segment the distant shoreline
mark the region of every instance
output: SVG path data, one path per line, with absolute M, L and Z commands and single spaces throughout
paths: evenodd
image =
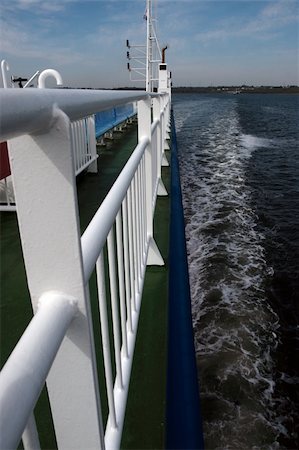
M 274 94 L 278 93 L 287 94 L 299 94 L 299 86 L 229 86 L 189 87 L 172 87 L 172 93 L 192 93 L 211 94 L 209 93 L 218 94 L 257 94 L 255 93 L 264 94 Z M 122 91 L 122 90 L 137 91 L 144 91 L 144 88 L 138 87 L 127 86 L 123 87 L 112 88 L 112 90 Z M 86 87 L 84 88 L 80 87 L 76 89 L 101 90 L 111 90 L 107 88 L 94 88 Z M 73 88 L 64 86 L 60 89 L 75 89 Z
M 209 93 L 232 94 L 251 94 L 258 93 L 262 94 L 285 93 L 299 94 L 299 86 L 217 86 L 213 87 L 173 87 L 172 90 L 173 93 Z

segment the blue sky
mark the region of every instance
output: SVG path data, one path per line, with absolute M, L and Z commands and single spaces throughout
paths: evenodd
M 233 1 L 217 0 L 159 0 L 157 9 L 158 15 L 158 33 L 161 45 L 168 44 L 167 58 L 175 86 L 193 86 L 243 84 L 268 85 L 299 84 L 298 51 L 299 0 L 254 1 L 238 0 Z M 0 0 L 0 58 L 8 60 L 12 75 L 31 76 L 37 69 L 56 68 L 61 74 L 65 85 L 73 87 L 91 87 L 106 88 L 139 85 L 130 81 L 126 66 L 126 56 L 125 39 L 140 45 L 144 43 L 146 23 L 143 19 L 146 0 Z

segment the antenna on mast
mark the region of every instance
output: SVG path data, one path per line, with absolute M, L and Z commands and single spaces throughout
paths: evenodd
M 146 45 L 131 45 L 127 39 L 126 46 L 131 51 L 127 51 L 127 58 L 129 62 L 128 69 L 130 66 L 130 80 L 139 82 L 141 81 L 145 82 L 145 90 L 150 93 L 158 88 L 159 73 L 158 75 L 159 65 L 162 60 L 162 54 L 157 37 L 155 24 L 158 20 L 153 17 L 152 8 L 152 0 L 146 0 L 146 7 L 143 19 L 146 20 Z M 136 73 L 140 78 L 134 78 L 134 74 L 136 77 Z

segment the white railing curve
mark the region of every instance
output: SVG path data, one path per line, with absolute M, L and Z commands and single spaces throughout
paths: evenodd
M 3 85 L 4 88 L 8 88 L 9 84 L 8 80 L 7 79 L 7 72 L 10 70 L 9 65 L 6 60 L 2 60 L 1 63 L 1 71 L 2 75 Z
M 86 170 L 93 173 L 97 172 L 97 156 L 95 133 L 95 121 L 93 115 L 82 119 L 73 121 L 71 124 L 71 128 L 72 146 L 74 155 L 75 175 L 79 175 L 82 171 Z M 10 175 L 0 180 L 0 211 L 10 212 L 16 210 L 12 178 Z M 23 87 L 27 89 L 38 76 L 37 84 L 39 88 L 45 88 L 45 82 L 48 77 L 54 77 L 58 86 L 62 86 L 63 82 L 62 77 L 58 71 L 54 69 L 47 69 L 41 72 L 37 70 L 24 85 Z M 3 87 L 7 88 L 11 87 L 7 77 L 9 66 L 6 60 L 1 60 L 1 70 L 3 83 Z
M 46 87 L 45 84 L 46 79 L 50 77 L 54 77 L 58 86 L 62 86 L 63 85 L 63 81 L 61 76 L 59 72 L 57 70 L 53 69 L 46 69 L 40 73 L 38 78 L 38 82 L 37 84 L 38 88 L 44 88 Z
M 151 264 L 165 264 L 154 240 L 153 219 L 157 195 L 167 195 L 161 176 L 161 167 L 167 142 L 167 133 L 170 105 L 168 95 L 153 94 L 152 98 L 143 92 L 87 91 L 70 90 L 64 91 L 42 89 L 16 90 L 2 89 L 0 97 L 9 106 L 0 112 L 0 140 L 10 139 L 9 151 L 16 198 L 18 219 L 29 288 L 35 316 L 0 374 L 0 428 L 5 431 L 1 448 L 16 448 L 24 430 L 23 441 L 25 448 L 36 432 L 32 412 L 42 385 L 46 380 L 58 448 L 86 449 L 119 449 L 122 434 L 146 265 Z M 78 225 L 78 213 L 72 151 L 74 132 L 71 128 L 71 121 L 83 120 L 94 113 L 130 101 L 138 101 L 138 143 L 127 163 L 81 238 Z M 101 351 L 105 370 L 105 387 L 100 392 L 107 392 L 108 418 L 103 422 L 94 340 L 98 338 L 93 330 L 89 297 L 89 279 L 94 270 L 96 275 L 102 345 Z M 36 344 L 41 340 L 50 345 L 40 361 Z M 16 396 L 21 396 L 26 391 L 26 399 L 17 409 L 19 419 L 15 417 Z M 28 366 L 39 374 L 37 381 L 25 376 Z M 15 377 L 18 381 L 18 395 L 10 388 Z M 80 141 L 80 131 L 76 130 L 76 135 Z M 52 293 L 45 295 L 51 285 Z M 88 412 L 81 404 L 88 405 Z M 111 339 L 109 329 L 114 330 Z M 47 311 L 51 302 L 51 313 Z M 19 360 L 25 363 L 19 367 Z

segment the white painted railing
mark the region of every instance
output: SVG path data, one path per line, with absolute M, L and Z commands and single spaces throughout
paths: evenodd
M 96 148 L 95 125 L 95 121 L 93 115 L 86 118 L 77 120 L 71 123 L 71 134 L 72 148 L 74 156 L 75 174 L 76 176 L 86 169 L 90 172 L 97 173 L 97 165 L 96 161 L 98 157 Z
M 17 206 L 17 212 L 30 293 L 35 316 L 0 375 L 5 409 L 0 404 L 0 430 L 0 448 L 13 448 L 17 445 L 27 421 L 32 425 L 28 425 L 22 442 L 36 441 L 32 411 L 42 384 L 46 379 L 58 448 L 118 449 L 120 445 L 140 308 L 146 264 L 164 264 L 155 242 L 153 232 L 153 217 L 157 193 L 166 194 L 161 178 L 161 167 L 166 140 L 166 131 L 170 105 L 166 95 L 150 97 L 146 93 L 124 92 L 32 90 L 1 90 L 1 101 L 8 105 L 1 113 L 1 128 L 0 139 L 11 139 L 9 149 Z M 81 238 L 79 233 L 76 192 L 71 139 L 71 121 L 78 120 L 109 107 L 138 99 L 138 144 L 124 168 Z M 100 339 L 93 332 L 89 300 L 88 280 L 95 269 L 96 273 L 105 379 L 109 411 L 107 423 L 103 423 L 94 344 L 94 339 Z M 45 308 L 37 305 L 49 290 L 66 293 L 58 297 L 46 324 L 44 320 Z M 52 345 L 40 361 L 35 349 L 45 326 L 45 335 L 40 339 Z M 31 373 L 42 373 L 38 380 L 25 375 L 29 364 Z M 15 427 L 14 408 L 20 409 L 21 418 Z M 13 396 L 13 385 L 17 377 L 19 396 Z M 24 366 L 18 367 L 20 354 L 26 355 Z M 26 401 L 16 403 L 24 389 Z M 61 298 L 73 299 L 69 308 Z M 49 372 L 49 368 L 57 350 L 59 350 Z M 73 311 L 67 314 L 63 311 L 65 307 Z M 114 332 L 111 340 L 109 332 L 110 327 Z M 57 324 L 57 314 L 61 316 Z
M 61 293 L 48 292 L 41 297 L 36 315 L 33 318 L 1 372 L 0 381 L 1 426 L 0 449 L 6 449 L 16 448 L 44 384 L 47 375 L 71 321 L 77 309 L 76 300 Z
M 74 168 L 76 176 L 85 170 L 89 172 L 96 173 L 97 171 L 97 160 L 98 156 L 96 147 L 95 124 L 94 115 L 71 122 L 71 137 L 72 149 L 74 157 Z M 1 180 L 0 181 L 0 211 L 16 211 L 13 184 L 10 176 Z
M 16 211 L 16 210 L 13 187 L 12 182 L 11 175 L 0 180 L 0 211 L 4 211 L 11 212 Z

